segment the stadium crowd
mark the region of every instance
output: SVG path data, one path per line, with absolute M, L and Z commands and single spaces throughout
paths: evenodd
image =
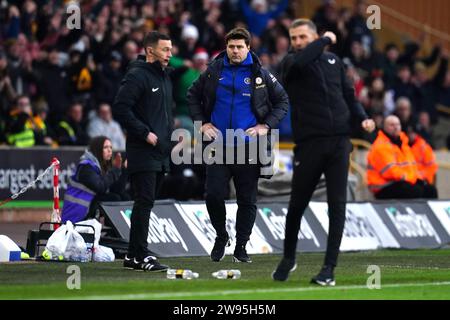
M 173 42 L 172 73 L 175 126 L 193 130 L 186 99 L 187 90 L 215 56 L 225 48 L 224 36 L 232 27 L 243 26 L 252 33 L 251 49 L 258 55 L 263 65 L 277 77 L 279 64 L 289 49 L 289 26 L 295 17 L 295 1 L 279 0 L 212 0 L 194 1 L 172 0 L 90 0 L 81 2 L 81 28 L 70 30 L 66 23 L 71 14 L 65 11 L 70 2 L 59 0 L 11 0 L 1 2 L 0 11 L 0 144 L 21 147 L 40 145 L 55 145 L 86 146 L 92 138 L 101 135 L 108 136 L 115 150 L 124 150 L 126 133 L 115 120 L 111 109 L 116 93 L 129 63 L 141 53 L 144 36 L 153 29 L 169 35 Z M 352 8 L 338 7 L 334 1 L 326 0 L 317 10 L 312 18 L 320 32 L 333 31 L 338 37 L 337 44 L 329 48 L 345 61 L 347 75 L 354 85 L 357 98 L 380 129 L 385 118 L 391 114 L 399 117 L 403 130 L 417 133 L 434 148 L 450 147 L 450 72 L 448 68 L 449 53 L 440 44 L 436 45 L 429 56 L 420 56 L 422 39 L 406 42 L 403 47 L 390 43 L 381 51 L 377 50 L 375 35 L 366 26 L 366 3 L 362 0 L 356 0 Z M 364 132 L 356 125 L 352 136 L 372 142 L 377 138 L 377 132 L 370 134 Z M 281 137 L 287 140 L 291 137 L 290 120 L 287 116 L 280 126 Z

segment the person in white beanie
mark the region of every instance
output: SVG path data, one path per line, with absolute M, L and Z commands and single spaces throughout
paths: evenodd
M 199 38 L 199 32 L 197 27 L 191 24 L 186 24 L 183 28 L 181 34 L 181 35 L 180 52 L 179 54 L 182 58 L 187 59 L 191 59 L 194 54 L 197 47 L 197 43 Z

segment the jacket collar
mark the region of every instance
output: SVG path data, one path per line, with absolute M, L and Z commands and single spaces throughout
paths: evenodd
M 379 138 L 384 142 L 395 144 L 396 143 L 393 143 L 391 139 L 383 130 L 379 130 L 378 135 Z M 409 140 L 407 136 L 404 132 L 401 132 L 399 137 L 401 142 L 401 146 L 409 145 L 408 144 Z
M 214 65 L 217 63 L 223 63 L 225 60 L 225 56 L 227 60 L 228 58 L 226 54 L 226 50 L 225 50 L 221 52 L 210 62 L 210 65 Z M 254 52 L 250 50 L 246 60 L 250 58 L 254 66 L 261 67 L 261 63 L 259 58 L 258 57 Z
M 80 161 L 87 160 L 93 162 L 100 170 L 101 168 L 100 164 L 98 160 L 89 150 L 85 150 L 84 154 L 81 156 Z
M 129 68 L 137 67 L 140 68 L 144 68 L 150 70 L 159 74 L 162 74 L 170 72 L 173 68 L 167 67 L 163 68 L 161 64 L 158 60 L 152 63 L 147 62 L 146 60 L 146 56 L 141 54 L 139 55 L 138 55 L 137 59 L 131 62 L 129 66 Z
M 238 65 L 236 66 L 240 67 L 244 67 L 251 66 L 253 63 L 253 61 L 251 53 L 250 52 L 246 55 L 248 56 Z M 225 55 L 223 59 L 225 68 L 226 67 L 234 66 L 236 65 L 231 65 L 231 64 L 227 55 Z

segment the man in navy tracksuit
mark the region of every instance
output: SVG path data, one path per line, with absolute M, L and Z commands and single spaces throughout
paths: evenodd
M 221 261 L 225 254 L 225 247 L 231 243 L 226 228 L 226 219 L 225 200 L 227 196 L 229 180 L 233 177 L 236 193 L 238 207 L 236 225 L 236 245 L 233 256 L 235 262 L 251 262 L 245 247 L 251 233 L 256 217 L 256 205 L 257 185 L 261 167 L 260 162 L 251 155 L 249 144 L 257 143 L 257 136 L 266 136 L 270 129 L 276 128 L 288 111 L 288 96 L 275 77 L 262 67 L 257 56 L 250 51 L 250 33 L 242 28 L 235 28 L 226 35 L 226 52 L 222 52 L 209 66 L 207 70 L 194 83 L 188 93 L 188 103 L 193 120 L 202 122 L 200 130 L 206 139 L 221 143 L 217 151 L 221 156 L 227 154 L 227 150 L 233 149 L 234 157 L 222 159 L 224 164 L 217 162 L 206 165 L 206 203 L 212 224 L 216 231 L 217 235 L 211 254 L 212 261 Z M 227 139 L 227 132 L 234 129 L 235 138 Z M 244 159 L 239 158 L 239 163 L 237 157 L 243 149 Z M 240 134 L 235 131 L 241 129 Z

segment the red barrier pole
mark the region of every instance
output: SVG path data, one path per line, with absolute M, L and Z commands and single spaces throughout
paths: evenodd
M 59 199 L 59 174 L 60 164 L 59 160 L 55 157 L 54 157 L 51 162 L 53 166 L 53 211 L 51 217 L 51 222 L 61 222 L 60 212 Z M 60 226 L 55 224 L 56 225 L 52 225 L 54 230 L 55 230 Z

